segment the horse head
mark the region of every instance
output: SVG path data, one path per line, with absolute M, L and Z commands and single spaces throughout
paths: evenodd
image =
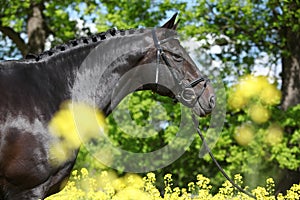
M 212 110 L 215 106 L 215 95 L 213 87 L 209 80 L 204 74 L 200 72 L 196 65 L 185 50 L 180 44 L 179 40 L 176 37 L 176 30 L 179 20 L 175 24 L 176 14 L 160 28 L 154 29 L 152 31 L 152 35 L 153 43 L 152 47 L 141 60 L 139 64 L 152 63 L 155 68 L 156 74 L 155 83 L 149 85 L 143 88 L 148 88 L 162 95 L 169 96 L 177 100 L 186 106 L 191 107 L 196 114 L 200 116 L 204 116 L 212 112 Z M 174 82 L 166 88 L 165 84 L 166 80 Z

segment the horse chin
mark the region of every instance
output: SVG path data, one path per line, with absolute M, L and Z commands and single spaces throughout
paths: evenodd
M 212 111 L 212 109 L 208 107 L 206 108 L 205 104 L 203 105 L 204 104 L 200 101 L 198 101 L 193 108 L 194 113 L 199 116 L 202 117 L 209 115 Z
M 210 113 L 208 113 L 201 107 L 199 103 L 198 103 L 194 106 L 193 110 L 195 114 L 201 117 L 203 117 L 209 114 Z

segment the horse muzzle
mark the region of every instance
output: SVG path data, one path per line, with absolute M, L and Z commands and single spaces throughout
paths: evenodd
M 197 101 L 193 108 L 193 111 L 199 116 L 205 116 L 211 113 L 215 107 L 216 103 L 215 104 L 216 100 L 214 95 L 212 95 L 206 100 L 204 100 L 201 98 Z

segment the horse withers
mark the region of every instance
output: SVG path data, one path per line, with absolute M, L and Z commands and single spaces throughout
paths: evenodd
M 86 94 L 86 98 L 94 98 L 97 106 L 103 111 L 106 116 L 112 111 L 126 94 L 115 97 L 121 99 L 112 100 L 112 91 L 124 74 L 135 67 L 153 63 L 153 66 L 166 65 L 168 70 L 163 74 L 158 70 L 154 70 L 156 75 L 153 83 L 140 87 L 140 90 L 151 90 L 160 94 L 169 96 L 192 108 L 199 116 L 203 116 L 211 112 L 215 104 L 214 91 L 210 83 L 201 73 L 175 37 L 176 22 L 176 14 L 169 21 L 160 28 L 156 29 L 117 30 L 113 29 L 88 37 L 74 40 L 56 47 L 39 55 L 22 60 L 0 62 L 0 69 L 0 199 L 7 200 L 32 199 L 43 199 L 48 196 L 59 191 L 69 176 L 75 162 L 78 150 L 74 150 L 69 159 L 59 165 L 51 165 L 52 158 L 49 153 L 50 143 L 56 138 L 48 132 L 48 123 L 64 101 L 78 99 L 80 95 Z M 79 72 L 85 71 L 82 64 L 88 55 L 96 48 L 101 48 L 101 44 L 107 47 L 112 43 L 116 44 L 122 39 L 130 41 L 126 54 L 110 63 L 109 66 L 98 66 L 99 68 L 106 67 L 105 71 L 101 70 L 102 76 L 98 75 L 96 91 L 92 93 L 86 93 L 89 82 L 78 81 Z M 162 78 L 174 88 L 168 89 L 159 84 Z M 117 45 L 112 45 L 115 51 L 119 50 Z M 93 74 L 97 73 L 96 69 Z

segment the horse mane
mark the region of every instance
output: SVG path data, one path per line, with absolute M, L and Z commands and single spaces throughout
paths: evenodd
M 24 57 L 26 58 L 22 60 L 25 61 L 30 61 L 34 60 L 37 61 L 41 61 L 54 55 L 71 50 L 75 48 L 82 47 L 89 45 L 95 44 L 95 45 L 111 37 L 120 36 L 124 36 L 133 34 L 137 32 L 141 33 L 145 30 L 143 29 L 128 29 L 126 30 L 122 29 L 118 30 L 115 28 L 111 28 L 104 32 L 97 33 L 89 36 L 85 36 L 71 40 L 70 40 L 65 43 L 56 46 L 37 55 L 33 54 L 29 54 Z

